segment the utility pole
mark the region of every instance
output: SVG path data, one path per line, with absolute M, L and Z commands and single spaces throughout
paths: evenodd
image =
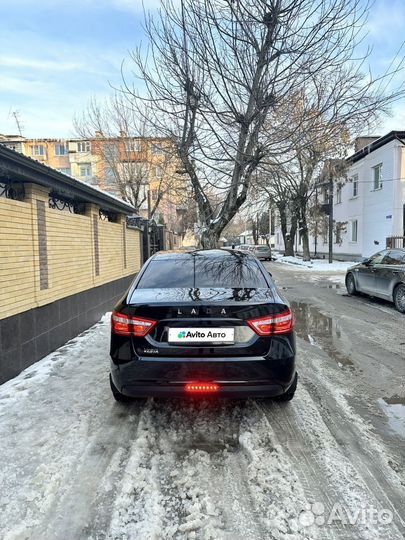
M 328 231 L 329 235 L 329 263 L 333 263 L 333 186 L 333 179 L 332 174 L 330 169 L 329 172 L 329 181 L 328 185 L 329 205 L 329 226 Z
M 272 211 L 271 202 L 269 205 L 269 216 L 268 214 L 269 222 L 269 230 L 268 241 L 268 245 L 271 247 L 272 226 Z
M 152 219 L 151 218 L 151 194 L 150 189 L 148 189 L 147 194 L 147 210 L 148 220 Z
M 318 233 L 318 220 L 316 215 L 316 217 L 314 227 L 314 256 L 316 259 L 317 255 Z M 318 212 L 318 188 L 316 184 L 315 191 L 315 211 Z

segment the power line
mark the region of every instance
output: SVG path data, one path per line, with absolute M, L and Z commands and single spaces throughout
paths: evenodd
M 385 179 L 383 177 L 381 180 L 382 183 L 386 182 L 401 181 L 405 180 L 405 177 L 400 177 L 398 178 Z M 374 183 L 374 180 L 357 180 L 357 182 L 358 184 L 363 183 Z M 353 183 L 353 180 L 350 180 L 346 183 Z

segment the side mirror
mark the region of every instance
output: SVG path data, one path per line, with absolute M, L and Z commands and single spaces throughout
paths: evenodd
M 369 266 L 371 262 L 370 258 L 365 258 L 361 261 L 365 266 Z

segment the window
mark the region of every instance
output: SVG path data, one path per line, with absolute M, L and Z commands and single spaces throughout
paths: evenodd
M 244 255 L 240 256 L 233 255 L 217 258 L 197 255 L 174 258 L 155 259 L 149 263 L 137 286 L 138 289 L 153 288 L 208 288 L 212 287 L 253 288 L 269 288 L 255 260 L 247 260 Z M 243 290 L 239 299 L 243 299 Z
M 341 184 L 337 184 L 336 189 L 336 204 L 340 204 L 342 201 L 342 186 Z
M 58 156 L 63 156 L 68 154 L 68 152 L 67 148 L 65 144 L 55 144 L 55 155 Z
M 116 144 L 114 143 L 105 143 L 104 147 L 104 151 L 106 160 L 113 160 L 117 158 L 118 156 L 118 148 Z
M 82 153 L 86 152 L 90 152 L 91 147 L 89 141 L 81 141 L 77 143 L 77 151 Z
M 108 185 L 109 184 L 114 184 L 116 179 L 115 180 L 115 175 L 114 170 L 110 167 L 105 167 L 104 171 L 105 175 L 105 179 Z
M 139 139 L 130 139 L 125 141 L 125 148 L 127 152 L 140 152 L 142 148 L 141 140 Z
M 393 250 L 388 253 L 384 258 L 382 262 L 383 264 L 390 265 L 404 265 L 405 263 L 405 251 L 395 250 Z
M 388 252 L 389 251 L 386 250 L 379 252 L 371 256 L 369 260 L 370 262 L 370 264 L 381 264 L 385 256 Z
M 82 177 L 91 177 L 92 175 L 92 168 L 90 163 L 81 163 L 79 167 L 79 175 Z
M 43 145 L 34 145 L 32 146 L 31 147 L 31 152 L 33 156 L 45 156 L 45 149 Z
M 358 240 L 358 220 L 352 220 L 351 225 L 351 241 L 353 242 L 357 242 Z
M 159 192 L 158 190 L 152 189 L 151 192 L 151 197 L 153 202 L 156 202 L 158 200 L 158 196 Z
M 358 196 L 358 175 L 356 174 L 351 178 L 352 184 L 352 197 L 354 198 Z
M 382 188 L 382 163 L 374 167 L 373 168 L 373 190 L 377 190 Z
M 159 155 L 163 154 L 163 148 L 161 143 L 154 143 L 156 144 L 152 144 L 152 154 Z
M 60 169 L 56 169 L 60 172 L 64 174 L 70 175 L 71 173 L 71 169 L 69 168 L 58 168 Z
M 163 171 L 162 167 L 158 166 L 157 166 L 155 170 L 155 174 L 156 178 L 160 178 L 159 179 L 163 178 Z

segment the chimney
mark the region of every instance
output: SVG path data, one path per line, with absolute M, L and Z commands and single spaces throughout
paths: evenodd
M 355 143 L 354 144 L 355 148 L 355 152 L 356 152 L 362 149 L 375 141 L 381 137 L 379 136 L 360 136 L 355 139 Z
M 124 130 L 120 130 L 120 137 L 122 138 L 126 138 L 127 136 L 126 132 Z

